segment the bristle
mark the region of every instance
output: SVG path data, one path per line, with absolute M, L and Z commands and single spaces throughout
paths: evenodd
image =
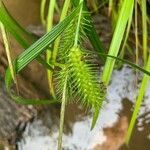
M 60 70 L 55 72 L 54 76 L 56 80 L 55 87 L 56 91 L 56 95 L 60 100 L 61 98 L 66 76 L 67 74 L 67 92 L 70 98 L 67 99 L 67 103 L 69 103 L 72 101 L 77 102 L 79 102 L 87 109 L 91 108 L 95 111 L 92 123 L 92 128 L 93 128 L 96 122 L 98 115 L 100 108 L 101 110 L 103 100 L 105 99 L 105 92 L 103 88 L 99 85 L 96 71 L 98 66 L 93 63 L 92 63 L 94 59 L 92 54 L 88 53 L 88 51 L 81 48 L 82 42 L 87 38 L 85 33 L 84 30 L 90 30 L 89 21 L 85 18 L 86 14 L 84 13 L 83 13 L 80 21 L 78 21 L 78 17 L 73 20 L 68 27 L 63 33 L 58 51 L 58 57 L 57 62 L 63 64 L 65 64 L 65 67 Z M 76 32 L 76 28 L 80 29 L 79 30 L 79 35 L 77 40 L 78 46 L 74 46 L 74 44 L 76 36 L 75 37 Z M 76 23 L 80 22 L 80 26 Z
M 77 88 L 78 95 L 80 95 L 80 97 L 81 103 L 87 107 L 91 107 L 91 108 L 95 109 L 95 113 L 100 111 L 96 110 L 99 108 L 100 109 L 102 105 L 102 103 L 105 98 L 105 91 L 101 91 L 104 89 L 100 89 L 96 78 L 92 72 L 92 70 L 89 65 L 88 65 L 83 61 L 81 59 L 84 55 L 84 54 L 79 47 L 73 47 L 70 51 L 69 55 L 69 59 L 70 69 L 71 73 L 69 74 L 72 74 L 75 85 Z M 95 124 L 97 119 L 98 118 L 93 118 L 92 128 Z M 99 114 L 95 114 L 94 117 L 96 116 L 97 117 L 98 115 Z

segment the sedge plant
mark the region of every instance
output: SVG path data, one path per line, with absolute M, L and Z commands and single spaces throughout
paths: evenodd
M 12 77 L 9 69 L 6 73 L 6 86 L 11 96 L 16 102 L 24 104 L 46 104 L 50 104 L 54 102 L 59 101 L 59 94 L 62 102 L 61 114 L 60 133 L 58 145 L 58 149 L 61 149 L 61 137 L 63 125 L 64 111 L 66 103 L 67 92 L 68 90 L 73 92 L 78 91 L 77 95 L 83 99 L 79 98 L 86 107 L 93 108 L 94 112 L 94 115 L 91 128 L 93 128 L 96 122 L 102 103 L 104 99 L 105 92 L 101 91 L 105 88 L 99 88 L 99 85 L 93 73 L 92 66 L 81 59 L 86 55 L 86 51 L 82 52 L 84 50 L 81 46 L 82 35 L 85 37 L 84 28 L 90 27 L 90 24 L 86 25 L 89 21 L 83 16 L 86 16 L 86 12 L 83 11 L 83 1 L 81 1 L 77 8 L 65 19 L 57 26 L 50 32 L 49 32 L 30 47 L 25 51 L 13 62 L 13 66 L 16 74 L 20 72 L 25 66 L 35 58 L 53 41 L 65 30 L 63 34 L 64 37 L 62 38 L 66 44 L 64 44 L 58 47 L 59 55 L 66 54 L 61 56 L 62 60 L 57 61 L 58 66 L 62 66 L 59 72 L 60 76 L 56 78 L 59 79 L 56 84 L 62 83 L 58 90 L 62 93 L 58 93 L 57 101 L 54 97 L 52 98 L 56 100 L 38 100 L 34 102 L 34 100 L 25 100 L 15 95 L 9 90 L 11 85 Z M 45 63 L 49 67 L 46 67 L 50 69 L 51 65 L 49 63 Z M 72 87 L 71 89 L 67 89 L 68 87 Z M 92 92 L 88 93 L 89 89 Z M 1 19 L 5 22 L 4 18 Z M 73 31 L 76 34 L 72 34 Z M 80 70 L 83 66 L 83 68 L 80 72 Z M 72 83 L 68 82 L 72 80 Z M 72 86 L 68 86 L 69 83 Z M 55 68 L 57 65 L 54 64 Z M 60 80 L 64 80 L 63 82 Z M 60 89 L 62 86 L 62 90 Z

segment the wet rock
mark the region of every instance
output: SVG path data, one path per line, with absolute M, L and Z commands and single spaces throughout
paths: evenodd
M 17 137 L 18 139 L 18 134 L 20 134 L 20 126 L 24 126 L 29 120 L 35 116 L 37 112 L 37 108 L 35 108 L 31 106 L 27 107 L 20 105 L 16 104 L 8 95 L 8 94 L 5 89 L 4 81 L 5 71 L 8 65 L 3 43 L 0 34 L 0 139 L 9 139 L 13 144 L 15 141 Z M 24 97 L 25 98 L 31 98 L 38 99 L 47 98 L 48 96 L 48 90 L 47 91 L 44 89 L 48 89 L 47 85 L 46 77 L 44 76 L 45 72 L 41 65 L 36 62 L 31 63 L 33 64 L 28 65 L 27 69 L 22 72 L 18 77 L 17 75 L 18 87 L 20 96 Z M 16 50 L 14 51 L 13 52 L 13 56 L 17 56 L 20 52 L 21 51 L 21 47 L 16 43 L 14 39 L 10 39 L 11 46 L 11 50 Z M 19 133 L 18 133 L 17 129 L 19 129 Z M 12 141 L 13 138 L 13 143 Z
M 1 79 L 0 81 L 0 138 L 1 140 L 8 139 L 10 140 L 16 137 L 17 133 L 18 135 L 17 131 L 20 127 L 21 124 L 24 124 L 29 120 L 36 114 L 36 110 L 33 108 L 26 107 L 24 106 L 18 105 L 10 98 L 6 92 L 5 88 L 4 83 Z
M 127 132 L 128 125 L 128 121 L 127 117 L 123 116 L 125 117 L 121 117 L 119 120 L 113 127 L 104 129 L 104 133 L 106 137 L 106 141 L 101 145 L 97 145 L 93 150 L 119 150 L 122 145 L 123 145 L 125 141 L 125 137 Z
M 6 139 L 11 143 L 15 143 L 16 139 L 20 138 L 20 136 L 22 132 L 25 127 L 27 122 L 35 116 L 37 115 L 37 109 L 42 111 L 43 107 L 36 107 L 30 106 L 28 107 L 16 104 L 8 95 L 8 94 L 5 89 L 4 81 L 5 71 L 8 66 L 7 58 L 5 52 L 3 43 L 0 34 L 0 139 L 2 140 Z M 48 98 L 49 96 L 49 92 L 47 87 L 47 83 L 46 72 L 42 65 L 41 66 L 38 62 L 34 61 L 26 67 L 26 69 L 21 72 L 17 77 L 19 93 L 21 97 L 28 98 L 41 99 Z M 22 49 L 13 38 L 10 38 L 10 45 L 13 58 L 17 56 L 22 50 Z

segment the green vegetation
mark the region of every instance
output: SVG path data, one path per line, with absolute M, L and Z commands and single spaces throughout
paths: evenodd
M 41 0 L 41 21 L 46 30 L 47 33 L 39 39 L 21 27 L 9 13 L 4 5 L 2 1 L 0 1 L 0 15 L 1 29 L 9 64 L 5 77 L 6 88 L 12 99 L 21 104 L 28 105 L 39 105 L 43 104 L 45 105 L 57 103 L 61 103 L 60 125 L 58 145 L 58 150 L 62 150 L 62 139 L 65 110 L 65 105 L 69 102 L 76 101 L 83 105 L 86 108 L 93 110 L 93 120 L 90 128 L 93 129 L 96 123 L 100 111 L 102 107 L 103 101 L 105 101 L 106 90 L 108 85 L 116 62 L 116 66 L 121 64 L 126 63 L 132 67 L 137 71 L 142 71 L 144 75 L 137 99 L 127 134 L 126 142 L 129 143 L 130 138 L 133 131 L 134 127 L 147 85 L 150 74 L 150 57 L 148 51 L 148 31 L 147 23 L 148 25 L 147 5 L 146 0 L 119 0 L 121 1 L 111 0 L 107 1 L 101 0 L 101 2 L 108 6 L 109 16 L 112 16 L 112 24 L 114 32 L 112 38 L 108 52 L 104 49 L 94 26 L 90 13 L 87 8 L 86 1 L 82 0 L 64 0 L 64 4 L 62 10 L 59 7 L 56 0 L 49 1 L 48 13 L 45 17 L 46 0 Z M 29 63 L 35 59 L 47 69 L 47 76 L 51 98 L 48 100 L 42 100 L 24 99 L 13 93 L 12 94 L 11 87 L 13 81 L 17 84 L 15 76 L 17 74 L 29 64 Z M 25 49 L 16 59 L 12 61 L 5 29 L 12 34 L 21 46 Z M 132 53 L 135 57 L 135 63 L 133 63 L 129 60 L 123 59 L 127 52 L 126 51 L 133 48 L 129 46 L 128 41 L 130 34 L 131 28 L 135 30 L 135 45 L 134 50 L 128 52 L 129 54 Z M 101 82 L 99 83 L 94 63 L 87 58 L 94 57 L 96 54 L 104 64 L 104 68 L 101 79 Z M 139 58 L 140 48 L 139 49 L 140 41 L 138 35 L 138 29 L 139 25 L 142 29 L 142 52 L 143 56 Z M 53 19 L 55 11 L 59 12 L 60 16 L 60 20 L 58 24 L 54 26 Z M 99 2 L 95 0 L 90 2 L 94 12 L 98 12 L 99 6 Z M 87 50 L 84 46 L 84 41 L 89 41 L 93 47 L 93 50 Z M 141 14 L 142 24 L 139 24 L 137 17 Z M 144 65 L 139 64 L 139 59 L 142 60 Z M 46 59 L 43 58 L 44 52 L 46 52 Z

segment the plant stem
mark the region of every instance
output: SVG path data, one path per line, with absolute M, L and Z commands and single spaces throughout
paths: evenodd
M 109 0 L 109 5 L 108 12 L 108 16 L 110 16 L 112 12 L 113 4 L 113 0 Z
M 52 68 L 53 66 L 53 69 L 56 62 L 57 53 L 59 46 L 60 41 L 60 37 L 59 37 L 55 40 L 54 44 L 54 48 L 51 55 L 52 59 L 51 57 L 51 63 L 53 64 Z M 69 8 L 70 2 L 70 0 L 65 0 L 65 1 L 62 12 L 60 18 L 60 22 L 64 20 L 67 14 Z M 54 89 L 52 81 L 53 72 L 51 71 L 49 71 L 49 81 L 51 92 L 51 93 L 53 96 L 54 98 L 55 96 Z
M 146 0 L 142 0 L 141 4 L 142 10 L 142 23 L 143 37 L 143 54 L 144 64 L 146 64 L 147 60 L 147 41 L 148 37 L 147 28 L 147 13 Z
M 137 66 L 138 64 L 139 59 L 138 61 L 139 57 L 139 51 L 138 46 L 139 42 L 138 37 L 138 19 L 137 21 L 138 17 L 137 19 L 138 15 L 137 4 L 137 0 L 135 0 L 135 36 L 136 50 L 136 61 L 135 59 Z
M 56 60 L 57 54 L 57 53 L 60 41 L 60 36 L 59 36 L 54 43 L 54 48 L 52 54 L 52 62 L 54 65 Z M 60 22 L 65 19 L 66 16 L 69 8 L 70 2 L 70 0 L 65 0 L 65 1 L 62 12 L 60 18 Z
M 80 5 L 82 2 L 82 6 L 81 6 L 78 18 L 77 26 L 75 36 L 74 46 L 77 46 L 78 45 L 79 35 L 80 27 L 81 19 L 83 8 L 83 0 L 80 0 Z
M 41 21 L 44 26 L 46 22 L 44 18 L 45 14 L 45 10 L 46 0 L 41 0 L 40 14 Z
M 93 11 L 97 13 L 98 13 L 97 1 L 93 0 L 91 2 L 92 8 L 93 6 Z
M 51 30 L 53 26 L 53 19 L 55 7 L 56 0 L 50 0 L 49 5 L 48 13 L 47 18 L 47 23 L 46 30 L 47 32 L 51 31 Z M 54 95 L 54 90 L 52 82 L 52 74 L 51 76 L 52 72 L 53 71 L 47 70 L 48 83 L 50 91 L 50 93 L 54 98 L 55 93 Z M 48 64 L 50 63 L 51 55 L 51 51 L 49 50 L 47 50 L 46 56 L 46 60 Z
M 65 80 L 63 91 L 62 98 L 61 110 L 60 115 L 60 124 L 59 131 L 58 144 L 58 148 L 56 149 L 61 150 L 62 150 L 62 139 L 63 135 L 64 121 L 65 112 L 66 98 L 67 93 L 66 92 L 67 84 L 67 80 L 68 76 L 67 78 L 68 75 L 66 75 Z
M 3 40 L 6 53 L 8 61 L 9 67 L 10 67 L 10 71 L 12 76 L 12 78 L 16 86 L 17 92 L 19 95 L 19 91 L 17 81 L 15 77 L 15 72 L 13 66 L 13 64 L 11 59 L 11 55 L 10 51 L 9 44 L 6 33 L 4 25 L 0 22 L 0 26 L 2 34 L 2 36 Z

